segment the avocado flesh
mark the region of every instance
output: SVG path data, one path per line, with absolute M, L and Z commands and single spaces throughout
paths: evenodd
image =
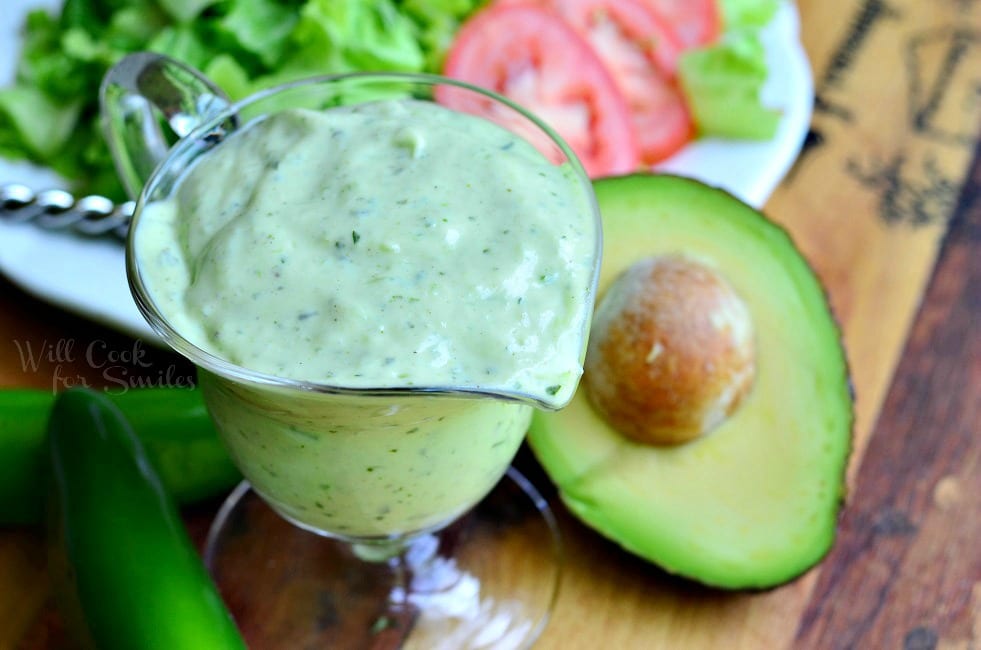
M 599 293 L 635 261 L 660 254 L 683 253 L 719 271 L 748 305 L 753 321 L 758 349 L 755 384 L 739 409 L 715 430 L 687 444 L 670 447 L 643 445 L 630 440 L 604 422 L 580 389 L 569 406 L 557 413 L 536 413 L 529 435 L 530 445 L 571 511 L 586 523 L 634 553 L 672 572 L 709 585 L 730 589 L 770 587 L 791 580 L 818 562 L 832 545 L 844 488 L 844 474 L 850 449 L 853 412 L 847 365 L 839 333 L 820 283 L 785 231 L 726 192 L 680 177 L 646 174 L 597 180 L 594 185 L 603 220 L 605 242 Z

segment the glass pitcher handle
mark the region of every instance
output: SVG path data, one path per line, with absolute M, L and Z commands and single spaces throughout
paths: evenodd
M 138 52 L 124 57 L 105 74 L 100 89 L 101 124 L 119 177 L 130 198 L 135 199 L 159 162 L 163 160 L 175 140 L 186 135 L 199 125 L 228 107 L 230 102 L 225 93 L 197 70 L 165 55 L 148 52 Z M 233 115 L 222 126 L 229 132 L 238 126 Z M 170 133 L 166 132 L 163 124 L 169 125 Z

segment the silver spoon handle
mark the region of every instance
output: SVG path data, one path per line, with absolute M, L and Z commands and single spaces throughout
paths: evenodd
M 0 221 L 13 222 L 32 222 L 43 228 L 51 230 L 69 230 L 87 236 L 111 235 L 121 240 L 125 240 L 135 204 L 132 200 L 118 204 L 103 196 L 93 195 L 77 198 L 68 192 L 56 189 L 36 192 L 27 186 L 17 183 L 0 185 Z

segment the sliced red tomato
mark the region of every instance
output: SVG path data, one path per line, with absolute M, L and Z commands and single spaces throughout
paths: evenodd
M 661 73 L 670 78 L 675 77 L 678 58 L 683 50 L 683 46 L 670 25 L 665 21 L 642 0 L 538 0 L 556 12 L 587 39 L 603 60 L 603 53 L 614 55 L 603 61 L 609 65 L 609 60 L 622 61 L 626 66 L 631 58 L 635 59 L 635 64 L 645 65 L 641 59 L 646 59 L 655 65 Z M 634 57 L 624 56 L 626 48 L 633 50 Z
M 644 84 L 639 93 L 627 90 L 631 97 L 641 98 L 633 106 L 633 120 L 641 152 L 642 163 L 653 165 L 666 159 L 679 151 L 695 136 L 695 127 L 681 91 L 675 84 L 656 76 L 652 78 L 638 76 L 630 79 L 629 84 Z
M 639 167 L 639 150 L 628 103 L 607 69 L 586 41 L 562 19 L 545 9 L 531 4 L 505 4 L 488 6 L 462 25 L 449 51 L 444 68 L 445 75 L 499 92 L 532 112 L 552 127 L 572 148 L 591 177 L 629 173 Z M 473 94 L 442 87 L 438 100 L 451 107 L 502 121 L 502 115 Z
M 653 10 L 673 29 L 680 43 L 685 49 L 703 46 L 715 42 L 721 34 L 722 25 L 721 12 L 719 5 L 720 0 L 642 0 Z
M 683 96 L 674 79 L 678 57 L 682 48 L 670 28 L 641 0 L 544 0 L 548 5 L 584 37 L 610 72 L 629 105 L 643 163 L 655 164 L 675 153 L 693 137 L 694 127 Z

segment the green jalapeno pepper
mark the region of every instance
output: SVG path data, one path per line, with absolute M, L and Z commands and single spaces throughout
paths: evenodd
M 150 458 L 172 497 L 180 504 L 190 503 L 223 493 L 240 480 L 240 475 L 218 439 L 198 389 L 163 387 L 133 389 L 119 393 L 105 393 L 131 424 L 143 442 Z M 26 389 L 1 389 L 0 394 L 0 526 L 39 523 L 43 509 L 44 451 L 45 426 L 55 395 L 49 391 Z
M 47 448 L 50 465 L 49 496 L 50 568 L 66 619 L 76 637 L 101 650 L 208 650 L 245 649 L 244 643 L 187 533 L 176 507 L 150 461 L 143 444 L 121 412 L 106 396 L 86 389 L 71 389 L 56 396 L 47 430 Z

